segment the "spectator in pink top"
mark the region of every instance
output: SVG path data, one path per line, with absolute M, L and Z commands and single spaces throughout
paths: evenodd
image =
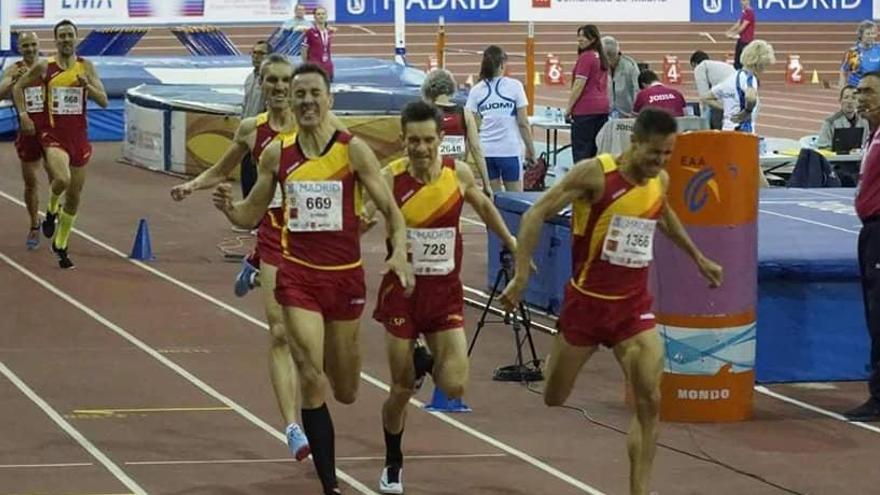
M 600 32 L 595 25 L 584 25 L 577 29 L 579 55 L 573 73 L 573 81 L 571 91 L 565 111 L 566 118 L 571 121 L 571 135 L 573 163 L 593 157 L 597 154 L 596 137 L 608 119 L 610 108 L 608 92 L 608 77 L 609 63 L 602 48 Z
M 740 19 L 725 33 L 727 37 L 737 39 L 735 51 L 734 66 L 737 70 L 743 69 L 740 59 L 743 49 L 755 39 L 755 14 L 750 5 L 750 0 L 740 0 L 742 8 L 742 13 Z
M 651 70 L 645 70 L 640 73 L 638 80 L 640 91 L 636 98 L 633 109 L 636 113 L 640 112 L 643 108 L 648 107 L 660 108 L 667 111 L 677 117 L 683 117 L 686 101 L 682 93 L 661 83 L 656 73 Z
M 304 63 L 308 62 L 313 63 L 321 67 L 327 74 L 332 82 L 334 71 L 331 53 L 331 42 L 332 32 L 328 26 L 327 21 L 327 12 L 325 8 L 320 6 L 315 8 L 314 13 L 314 25 L 305 34 L 301 52 L 302 59 Z

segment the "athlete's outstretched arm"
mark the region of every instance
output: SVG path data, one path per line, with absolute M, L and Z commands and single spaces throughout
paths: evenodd
M 248 135 L 254 131 L 255 119 L 249 118 L 243 120 L 238 127 L 231 143 L 219 160 L 209 168 L 205 170 L 196 177 L 184 183 L 173 187 L 171 193 L 172 197 L 179 202 L 195 191 L 214 187 L 226 180 L 230 173 L 239 165 L 249 149 L 246 139 Z
M 254 228 L 265 214 L 274 196 L 275 189 L 277 185 L 276 171 L 278 170 L 281 153 L 281 142 L 276 140 L 264 149 L 258 164 L 258 173 L 256 183 L 246 198 L 236 202 L 232 201 L 231 185 L 225 183 L 218 186 L 214 193 L 213 198 L 215 206 L 225 214 L 232 224 L 244 228 Z
M 508 309 L 513 310 L 519 302 L 522 293 L 528 283 L 532 255 L 538 244 L 543 224 L 576 199 L 581 198 L 591 199 L 599 196 L 604 187 L 604 176 L 601 166 L 596 159 L 578 162 L 562 179 L 540 196 L 538 200 L 522 217 L 517 240 L 515 275 L 508 285 L 501 297 L 502 302 Z
M 465 120 L 467 149 L 473 158 L 479 172 L 483 186 L 483 190 L 487 195 L 491 196 L 493 192 L 491 188 L 488 171 L 479 136 L 479 126 L 473 113 L 464 110 L 463 114 Z
M 404 289 L 413 289 L 415 281 L 412 268 L 407 259 L 406 234 L 406 226 L 404 217 L 395 202 L 387 181 L 380 172 L 380 164 L 371 149 L 360 139 L 353 137 L 350 146 L 349 154 L 352 167 L 369 195 L 376 208 L 385 218 L 393 251 L 387 262 L 388 268 L 396 273 Z
M 24 89 L 33 83 L 42 80 L 46 72 L 48 61 L 42 60 L 33 66 L 23 75 L 16 81 L 13 87 L 13 100 L 19 117 L 20 129 L 26 135 L 31 135 L 35 134 L 35 127 L 33 122 L 26 110 L 26 104 L 24 94 Z
M 26 71 L 26 68 L 16 68 L 15 65 L 10 65 L 4 72 L 0 81 L 0 99 L 6 99 L 9 95 L 18 77 L 22 76 L 22 70 Z
M 660 176 L 664 191 L 664 203 L 658 225 L 661 231 L 683 251 L 694 260 L 701 273 L 710 283 L 711 288 L 720 286 L 723 280 L 723 268 L 713 261 L 705 257 L 689 236 L 676 214 L 669 206 L 665 198 L 665 192 L 668 186 L 668 175 L 664 170 Z
M 517 245 L 516 238 L 511 234 L 498 211 L 490 199 L 477 187 L 475 179 L 469 165 L 467 163 L 456 161 L 456 171 L 459 182 L 464 186 L 464 200 L 473 207 L 476 212 L 490 230 L 494 232 L 499 236 L 505 247 L 513 253 L 517 252 Z
M 85 77 L 81 76 L 77 76 L 80 82 L 87 91 L 87 95 L 101 107 L 106 108 L 108 104 L 108 97 L 102 83 L 92 62 L 88 60 L 85 63 Z

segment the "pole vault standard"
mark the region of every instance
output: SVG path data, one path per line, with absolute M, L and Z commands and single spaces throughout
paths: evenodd
M 395 62 L 402 65 L 406 65 L 406 56 L 405 29 L 406 17 L 405 0 L 395 0 L 394 11 L 395 52 Z
M 11 50 L 11 18 L 13 10 L 12 7 L 12 2 L 9 0 L 2 0 L 0 3 L 0 50 L 6 51 Z

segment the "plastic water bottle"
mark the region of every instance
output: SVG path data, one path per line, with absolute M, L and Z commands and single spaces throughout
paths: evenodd
M 553 112 L 551 108 L 552 107 L 547 106 L 546 108 L 545 106 L 544 119 L 548 122 L 552 120 L 553 116 Z
M 767 153 L 767 143 L 765 138 L 760 136 L 759 141 L 759 156 L 765 156 Z
M 561 108 L 557 108 L 555 114 L 555 119 L 557 123 L 561 123 L 565 121 L 564 120 L 563 114 Z

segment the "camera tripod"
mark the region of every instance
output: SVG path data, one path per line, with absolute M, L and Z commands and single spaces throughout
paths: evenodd
M 512 327 L 514 334 L 516 349 L 516 364 L 496 368 L 493 374 L 493 379 L 497 381 L 518 381 L 522 382 L 543 381 L 543 376 L 531 333 L 531 326 L 530 313 L 524 303 L 520 301 L 516 311 L 505 311 L 503 317 L 503 323 Z M 487 322 L 487 317 L 493 301 L 499 296 L 511 279 L 513 272 L 513 256 L 511 252 L 505 249 L 500 252 L 501 267 L 496 274 L 495 281 L 487 302 L 484 306 L 473 337 L 468 348 L 468 357 L 470 357 L 474 348 L 480 332 Z M 523 361 L 522 345 L 528 342 L 532 360 L 527 363 Z

